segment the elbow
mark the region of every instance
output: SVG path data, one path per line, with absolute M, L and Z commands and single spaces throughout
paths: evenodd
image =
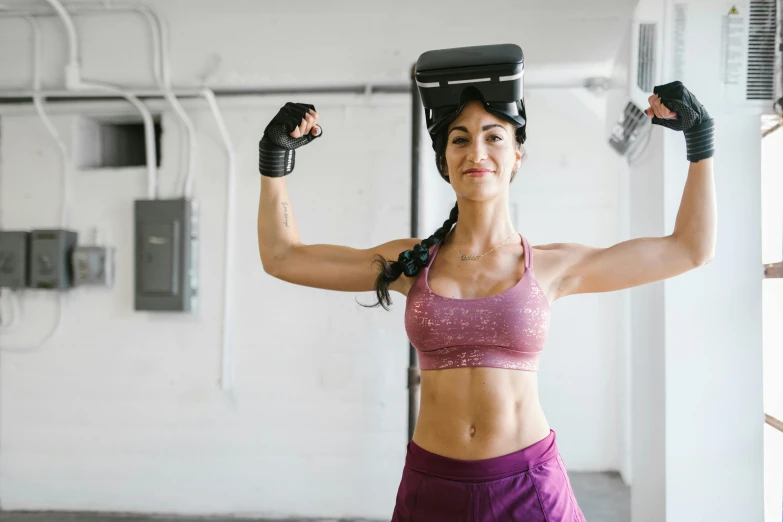
M 277 261 L 277 257 L 273 252 L 266 248 L 262 248 L 261 242 L 259 237 L 258 249 L 259 259 L 261 263 L 264 272 L 275 277 L 277 273 L 277 267 L 279 264 Z
M 264 272 L 274 277 L 278 277 L 277 275 L 278 273 L 277 264 L 272 262 L 272 260 L 267 256 L 261 255 L 261 262 Z
M 273 266 L 274 266 L 272 262 L 273 258 L 261 248 L 259 242 L 259 250 L 258 248 L 259 258 L 264 272 L 270 275 L 274 275 L 273 272 Z
M 263 245 L 260 234 L 259 236 L 258 251 L 263 270 L 268 274 L 279 279 L 282 268 L 287 265 L 290 261 L 290 257 L 293 249 L 292 246 L 278 247 L 271 247 Z
M 282 268 L 289 260 L 287 251 L 272 251 L 264 250 L 262 253 L 260 250 L 260 256 L 262 267 L 266 273 L 280 280 Z
M 702 241 L 686 242 L 675 236 L 679 244 L 679 256 L 687 260 L 694 269 L 709 263 L 715 258 L 715 241 Z
M 699 267 L 707 264 L 714 260 L 715 254 L 714 250 L 710 249 L 710 250 L 694 252 L 691 257 L 694 267 Z

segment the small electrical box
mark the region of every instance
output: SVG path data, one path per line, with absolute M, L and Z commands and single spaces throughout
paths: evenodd
M 72 262 L 74 281 L 74 286 L 99 286 L 112 287 L 114 280 L 114 248 L 99 246 L 77 246 L 74 250 L 72 256 Z
M 27 287 L 29 283 L 28 272 L 30 233 L 26 231 L 0 231 L 0 288 L 8 288 L 17 289 Z
M 78 235 L 75 231 L 63 230 L 32 230 L 30 237 L 30 252 L 29 269 L 30 287 L 35 288 L 63 290 L 73 286 L 72 270 L 70 261 L 72 252 L 77 242 Z
M 184 199 L 172 200 L 136 200 L 134 209 L 135 217 L 135 309 L 151 311 L 194 311 L 197 302 L 198 244 L 198 224 L 197 207 L 194 202 Z

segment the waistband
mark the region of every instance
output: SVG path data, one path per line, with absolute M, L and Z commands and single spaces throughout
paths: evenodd
M 527 447 L 513 453 L 483 460 L 460 460 L 447 457 L 430 452 L 417 445 L 411 440 L 408 444 L 405 466 L 413 470 L 423 474 L 451 480 L 466 482 L 479 482 L 505 478 L 528 470 L 544 463 L 558 455 L 555 430 L 550 430 L 549 436 Z

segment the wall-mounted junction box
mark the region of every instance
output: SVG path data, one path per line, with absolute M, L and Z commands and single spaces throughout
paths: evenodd
M 153 311 L 193 311 L 197 302 L 197 285 L 198 265 L 197 261 L 198 233 L 197 207 L 194 202 L 184 199 L 172 200 L 136 200 L 134 209 L 135 217 L 135 309 Z
M 99 246 L 77 246 L 74 250 L 72 256 L 72 262 L 74 281 L 75 286 L 99 286 L 112 287 L 114 280 L 114 248 Z
M 27 287 L 29 283 L 28 272 L 30 237 L 29 231 L 0 231 L 0 288 L 8 288 L 17 289 Z
M 29 279 L 31 288 L 56 289 L 60 290 L 70 288 L 73 284 L 71 265 L 70 261 L 72 252 L 77 242 L 78 234 L 71 230 L 31 230 L 30 239 Z

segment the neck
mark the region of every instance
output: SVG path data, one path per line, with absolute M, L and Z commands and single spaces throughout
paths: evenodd
M 458 199 L 459 215 L 457 223 L 448 237 L 448 242 L 463 248 L 465 253 L 483 251 L 493 247 L 505 240 L 516 231 L 510 218 L 508 201 L 504 199 L 489 201 L 475 201 Z

